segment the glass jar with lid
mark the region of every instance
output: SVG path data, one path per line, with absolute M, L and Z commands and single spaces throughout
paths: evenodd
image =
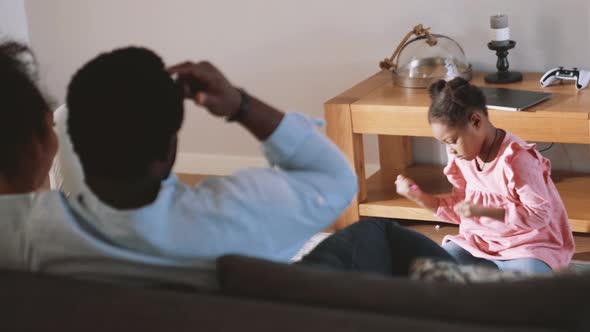
M 420 25 L 414 28 L 400 44 L 390 59 L 386 59 L 381 62 L 381 68 L 391 70 L 394 84 L 404 87 L 415 88 L 426 88 L 432 83 L 441 79 L 450 80 L 456 77 L 461 77 L 467 80 L 472 79 L 472 69 L 461 46 L 455 41 L 449 37 L 438 34 L 431 34 Z M 417 37 L 410 39 L 411 34 L 416 34 Z

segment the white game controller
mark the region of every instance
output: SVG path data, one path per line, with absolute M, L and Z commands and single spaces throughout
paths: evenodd
M 578 70 L 578 68 L 566 69 L 562 67 L 558 67 L 550 70 L 545 73 L 540 80 L 541 85 L 545 87 L 549 86 L 558 81 L 563 80 L 574 80 L 576 81 L 575 85 L 578 90 L 584 89 L 588 84 L 590 80 L 590 71 Z

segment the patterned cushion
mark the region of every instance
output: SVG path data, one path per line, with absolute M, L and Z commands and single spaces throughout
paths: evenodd
M 576 274 L 571 270 L 545 274 L 533 274 L 515 271 L 504 271 L 488 267 L 472 265 L 460 265 L 455 263 L 425 258 L 421 258 L 414 261 L 410 268 L 410 278 L 414 280 L 430 281 L 435 282 L 469 283 L 488 282 L 496 282 L 515 281 L 533 278 L 547 278 L 555 276 L 557 274 Z

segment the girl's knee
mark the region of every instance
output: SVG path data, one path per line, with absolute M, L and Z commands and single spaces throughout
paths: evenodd
M 501 270 L 510 271 L 517 271 L 532 274 L 552 273 L 553 271 L 549 265 L 540 260 L 536 259 L 516 259 L 513 260 L 497 262 Z

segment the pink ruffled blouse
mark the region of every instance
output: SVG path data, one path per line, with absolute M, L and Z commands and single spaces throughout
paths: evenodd
M 435 215 L 443 220 L 460 225 L 459 235 L 446 236 L 442 242 L 453 241 L 475 256 L 491 260 L 507 260 L 525 258 L 533 258 L 541 260 L 555 270 L 566 267 L 569 263 L 574 251 L 574 242 L 565 208 L 551 177 L 551 163 L 536 150 L 534 144 L 530 144 L 507 132 L 497 157 L 486 165 L 483 171 L 477 170 L 476 161 L 461 160 L 449 154 L 449 161 L 443 172 L 453 186 L 452 194 L 440 197 L 440 205 Z M 452 208 L 458 203 L 465 200 L 485 207 L 505 209 L 505 221 L 500 221 L 486 217 L 460 218 Z

